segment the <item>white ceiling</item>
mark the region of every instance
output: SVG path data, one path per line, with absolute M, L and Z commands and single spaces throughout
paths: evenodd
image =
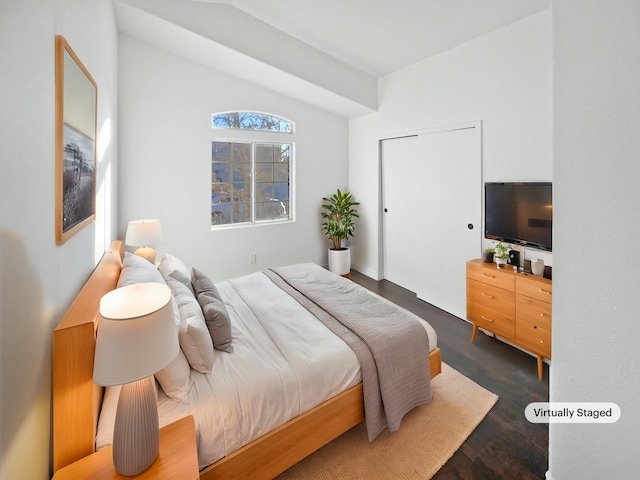
M 550 0 L 114 0 L 116 19 L 120 33 L 137 38 L 175 54 L 347 118 L 370 113 L 378 108 L 378 79 L 382 76 L 459 45 L 548 8 Z
M 272 0 L 193 0 L 204 2 L 231 5 L 296 38 L 322 51 L 377 77 L 386 74 L 510 24 L 549 7 L 550 0 Z

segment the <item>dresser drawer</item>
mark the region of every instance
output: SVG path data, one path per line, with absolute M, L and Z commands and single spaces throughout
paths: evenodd
M 502 312 L 511 317 L 515 317 L 515 302 L 513 292 L 471 279 L 467 277 L 467 301 L 471 301 L 498 311 Z
M 510 314 L 490 308 L 472 301 L 467 301 L 467 319 L 480 327 L 490 331 L 499 336 L 511 341 L 515 340 L 515 320 L 513 314 Z
M 540 277 L 518 275 L 516 279 L 516 293 L 550 303 L 552 302 L 552 283 L 549 281 Z
M 516 295 L 516 317 L 519 321 L 523 321 L 533 326 L 536 326 L 544 329 L 550 332 L 552 331 L 552 304 L 539 300 L 521 295 Z
M 518 319 L 516 323 L 516 343 L 524 348 L 551 360 L 551 332 L 548 330 Z
M 507 290 L 513 292 L 515 289 L 515 281 L 513 271 L 509 271 L 505 269 L 500 269 L 492 267 L 487 267 L 471 262 L 467 262 L 467 279 L 471 279 L 480 282 Z

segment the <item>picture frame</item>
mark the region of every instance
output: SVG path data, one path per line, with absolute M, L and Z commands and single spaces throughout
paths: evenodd
M 97 129 L 97 84 L 63 36 L 57 35 L 55 39 L 55 101 L 56 105 L 55 146 L 55 171 L 56 191 L 55 214 L 55 236 L 57 245 L 61 245 L 96 219 L 96 151 Z

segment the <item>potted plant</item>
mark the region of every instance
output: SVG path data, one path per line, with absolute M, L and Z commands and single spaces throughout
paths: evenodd
M 322 224 L 322 230 L 330 238 L 332 246 L 329 249 L 329 270 L 340 275 L 348 276 L 350 269 L 350 251 L 347 245 L 348 239 L 354 235 L 354 226 L 353 219 L 359 216 L 357 211 L 354 207 L 360 203 L 353 201 L 352 194 L 346 191 L 342 192 L 337 188 L 337 192 L 327 197 L 323 197 L 323 202 L 321 214 L 324 221 Z
M 497 268 L 503 268 L 506 266 L 509 255 L 509 247 L 501 242 L 498 242 L 495 246 L 495 250 L 494 257 L 496 262 Z
M 489 247 L 487 248 L 486 248 L 482 255 L 482 258 L 484 262 L 488 263 L 492 263 L 494 262 L 494 258 L 495 250 L 493 247 Z

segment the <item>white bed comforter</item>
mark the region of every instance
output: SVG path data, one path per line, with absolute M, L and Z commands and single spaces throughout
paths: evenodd
M 345 342 L 328 330 L 325 326 L 262 273 L 257 273 L 216 284 L 231 317 L 234 352 L 230 354 L 215 350 L 212 372 L 207 375 L 191 370 L 189 404 L 173 401 L 159 389 L 159 414 L 160 426 L 166 425 L 187 415 L 194 415 L 198 439 L 198 453 L 200 468 L 204 468 L 248 443 L 361 381 L 361 374 L 356 356 Z M 100 449 L 112 442 L 114 421 L 119 387 L 109 387 L 105 393 L 96 439 L 96 448 Z M 435 332 L 427 323 L 421 320 L 429 334 L 431 349 L 436 347 Z

